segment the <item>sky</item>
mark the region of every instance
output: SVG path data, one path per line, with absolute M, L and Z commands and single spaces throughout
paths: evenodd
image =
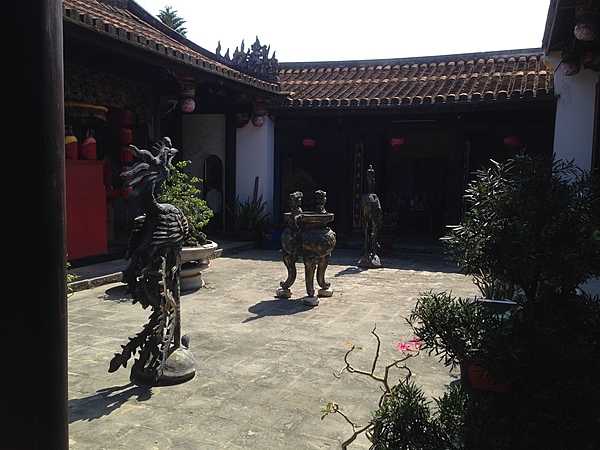
M 172 6 L 186 22 L 187 38 L 214 53 L 220 39 L 223 53 L 229 47 L 232 53 L 244 38 L 246 47 L 254 42 L 257 35 L 263 45 L 271 45 L 271 50 L 276 50 L 278 61 L 316 61 L 412 57 L 541 47 L 543 34 L 550 0 L 301 0 L 297 1 L 281 0 L 242 1 L 238 0 L 134 0 L 150 13 L 156 15 L 165 6 Z

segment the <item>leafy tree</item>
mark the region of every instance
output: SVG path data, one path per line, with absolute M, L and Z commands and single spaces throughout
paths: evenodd
M 158 18 L 166 25 L 185 37 L 188 30 L 183 26 L 187 21 L 178 15 L 177 11 L 170 6 L 166 6 L 161 10 L 159 11 Z

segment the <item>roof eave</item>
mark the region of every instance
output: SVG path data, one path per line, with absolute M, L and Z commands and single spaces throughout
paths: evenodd
M 87 14 L 77 15 L 79 17 L 72 17 L 69 11 L 74 11 L 63 6 L 63 19 L 72 24 L 79 27 L 111 38 L 126 43 L 132 48 L 143 49 L 171 62 L 176 61 L 201 72 L 220 77 L 232 82 L 278 96 L 282 95 L 280 85 L 266 82 L 228 68 L 232 75 L 229 75 L 223 71 L 217 69 L 217 63 L 211 64 L 215 67 L 211 68 L 210 62 L 205 62 L 191 56 L 183 54 L 181 51 L 168 48 L 163 46 L 164 52 L 140 42 L 132 42 L 130 34 L 126 32 L 113 34 L 95 27 L 86 21 Z
M 558 7 L 560 0 L 551 0 L 548 8 L 548 12 L 545 27 L 542 43 L 542 48 L 545 54 L 549 54 L 547 53 L 554 49 L 550 47 L 553 40 L 556 22 L 557 17 Z

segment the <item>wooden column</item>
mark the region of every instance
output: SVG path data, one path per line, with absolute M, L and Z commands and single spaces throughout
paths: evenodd
M 16 79 L 4 83 L 18 94 L 18 100 L 7 115 L 11 123 L 8 140 L 14 143 L 18 137 L 21 145 L 8 145 L 17 162 L 5 162 L 5 170 L 16 178 L 13 192 L 6 192 L 4 222 L 12 231 L 4 236 L 4 242 L 18 245 L 16 249 L 6 253 L 5 261 L 11 268 L 4 286 L 15 288 L 16 294 L 8 294 L 4 302 L 11 303 L 4 318 L 18 330 L 6 333 L 3 371 L 9 384 L 3 385 L 8 396 L 4 401 L 2 448 L 53 449 L 68 449 L 67 374 L 67 313 L 65 277 L 65 242 L 64 235 L 65 187 L 63 36 L 62 0 L 34 0 L 25 2 L 11 2 L 8 13 L 9 23 L 16 27 L 10 33 L 11 46 L 19 50 L 18 60 L 6 57 L 11 68 L 5 72 Z M 26 134 L 17 132 L 18 125 L 26 129 Z

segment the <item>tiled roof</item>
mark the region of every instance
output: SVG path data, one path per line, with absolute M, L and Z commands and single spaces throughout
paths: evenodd
M 272 92 L 279 92 L 279 85 L 275 83 L 269 83 L 242 73 L 216 61 L 213 54 L 182 37 L 177 34 L 151 16 L 133 1 L 63 0 L 63 17 L 65 21 L 87 28 L 121 41 L 130 45 L 140 47 L 158 54 L 164 57 L 184 62 L 197 69 L 264 90 Z
M 368 108 L 403 107 L 411 105 L 515 101 L 519 99 L 530 99 L 553 98 L 553 71 L 545 65 L 542 52 L 536 49 L 485 53 L 382 60 L 280 63 L 279 77 L 282 90 L 289 92 L 287 108 Z

